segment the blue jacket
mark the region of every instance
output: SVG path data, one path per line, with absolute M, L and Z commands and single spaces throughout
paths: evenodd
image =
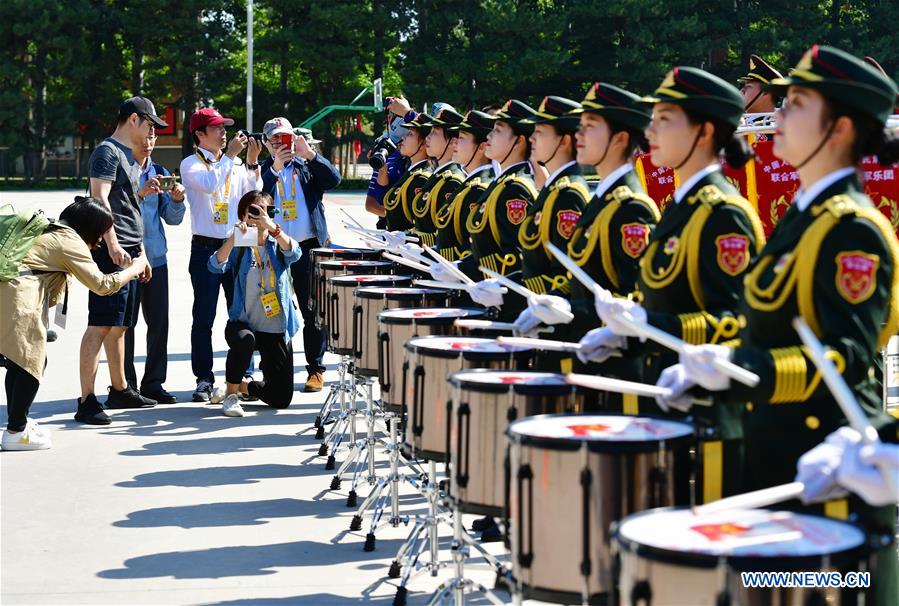
M 324 246 L 329 236 L 322 200 L 324 192 L 337 186 L 341 180 L 340 174 L 332 164 L 320 154 L 316 154 L 315 158 L 307 162 L 294 158 L 293 166 L 299 177 L 306 204 L 310 214 L 313 230 L 320 246 Z M 272 170 L 273 158 L 268 158 L 262 164 L 260 170 L 263 183 L 263 190 L 275 199 L 277 184 L 277 178 Z
M 290 251 L 281 251 L 274 239 L 268 238 L 265 245 L 270 259 L 272 258 L 276 276 L 278 300 L 282 310 L 283 328 L 291 339 L 298 331 L 300 326 L 299 318 L 292 297 L 294 291 L 289 270 L 291 264 L 298 260 L 303 255 L 298 243 L 294 242 Z M 229 256 L 223 263 L 219 263 L 214 252 L 210 257 L 207 265 L 211 272 L 222 274 L 235 265 L 240 257 L 240 265 L 234 273 L 234 295 L 229 311 L 229 320 L 247 322 L 245 309 L 246 281 L 253 253 L 243 247 L 234 247 Z
M 183 220 L 185 213 L 186 200 L 179 203 L 174 202 L 169 192 L 161 194 L 152 194 L 144 198 L 141 205 L 141 210 L 144 228 L 143 248 L 151 267 L 155 268 L 167 264 L 167 241 L 162 222 L 171 225 L 179 225 Z M 141 173 L 140 182 L 141 187 L 151 178 L 157 175 L 164 176 L 170 176 L 169 171 L 162 166 L 151 162 L 149 170 Z

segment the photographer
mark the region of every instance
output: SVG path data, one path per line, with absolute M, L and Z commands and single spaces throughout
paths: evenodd
M 242 197 L 237 208 L 238 221 L 232 234 L 208 260 L 209 271 L 233 280 L 234 297 L 230 306 L 225 334 L 229 349 L 226 362 L 226 394 L 216 390 L 210 401 L 215 404 L 223 400 L 223 415 L 234 417 L 245 416 L 240 403 L 241 387 L 246 390 L 244 394 L 261 400 L 273 408 L 282 409 L 290 405 L 294 391 L 293 354 L 291 340 L 299 328 L 299 322 L 291 299 L 289 267 L 302 255 L 299 245 L 272 219 L 274 209 L 270 194 L 253 190 Z M 263 380 L 242 384 L 244 373 L 255 349 L 260 353 Z M 251 228 L 257 231 L 256 245 L 235 247 L 238 231 L 245 235 Z
M 365 206 L 366 210 L 380 217 L 377 224 L 377 229 L 385 229 L 387 225 L 386 210 L 383 205 L 383 199 L 388 190 L 401 176 L 408 166 L 408 162 L 401 153 L 398 147 L 408 130 L 401 126 L 403 121 L 402 114 L 398 115 L 392 111 L 391 107 L 396 108 L 398 98 L 388 98 L 388 124 L 386 132 L 376 139 L 369 153 L 369 163 L 375 171 L 371 177 L 366 197 Z
M 75 201 L 63 210 L 57 222 L 50 225 L 35 240 L 19 266 L 19 276 L 9 281 L 0 281 L 0 355 L 6 358 L 6 390 L 8 423 L 0 441 L 3 450 L 35 450 L 51 448 L 50 435 L 27 416 L 37 393 L 46 363 L 46 315 L 49 308 L 63 301 L 69 275 L 73 275 L 93 293 L 102 297 L 115 293 L 148 268 L 146 255 L 135 257 L 126 268 L 103 273 L 91 255 L 113 225 L 113 216 L 105 204 L 96 198 L 76 197 Z M 79 420 L 93 424 L 110 424 L 110 417 L 98 406 Z
M 303 323 L 303 340 L 308 376 L 303 391 L 316 392 L 322 389 L 324 382 L 323 358 L 326 347 L 326 333 L 315 326 L 314 315 L 308 304 L 311 249 L 331 245 L 322 201 L 325 191 L 336 187 L 340 181 L 340 175 L 331 163 L 312 149 L 309 138 L 296 136 L 287 118 L 279 117 L 266 122 L 263 133 L 270 156 L 261 166 L 262 189 L 273 198 L 275 208 L 279 211 L 275 218 L 276 224 L 298 243 L 302 251 L 302 258 L 290 268 Z
M 177 398 L 163 388 L 167 373 L 167 346 L 169 326 L 169 300 L 167 256 L 167 243 L 163 222 L 169 225 L 181 225 L 185 212 L 185 190 L 182 184 L 177 183 L 166 168 L 153 162 L 151 157 L 157 138 L 155 134 L 145 138 L 142 146 L 133 150 L 135 158 L 141 165 L 140 185 L 144 186 L 154 178 L 159 183 L 160 193 L 154 193 L 144 197 L 142 207 L 144 234 L 143 248 L 153 272 L 153 280 L 137 285 L 133 325 L 125 334 L 125 378 L 133 390 L 138 388 L 137 376 L 134 365 L 134 327 L 141 309 L 147 326 L 146 357 L 143 377 L 138 389 L 142 395 L 159 403 L 169 404 L 177 402 Z

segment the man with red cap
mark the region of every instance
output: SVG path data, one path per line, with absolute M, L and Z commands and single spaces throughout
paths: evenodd
M 229 307 L 233 294 L 233 281 L 224 275 L 211 273 L 207 267 L 207 261 L 230 235 L 237 220 L 237 203 L 246 192 L 261 188 L 258 159 L 262 144 L 239 132 L 228 142 L 226 128 L 233 125 L 235 121 L 224 117 L 214 108 L 201 108 L 192 115 L 188 126 L 198 150 L 181 162 L 180 171 L 190 209 L 192 236 L 189 270 L 194 296 L 191 333 L 191 365 L 198 384 L 192 398 L 196 402 L 209 402 L 213 393 L 214 383 L 211 335 L 217 307 L 220 287 L 224 290 Z M 245 164 L 237 157 L 246 147 L 247 153 Z

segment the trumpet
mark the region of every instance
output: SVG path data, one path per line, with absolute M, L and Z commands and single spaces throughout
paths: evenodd
M 776 117 L 779 110 L 772 112 L 750 113 L 744 114 L 736 131 L 737 134 L 747 135 L 751 133 L 762 134 L 774 134 L 776 127 Z M 888 119 L 886 123 L 886 127 L 894 130 L 899 130 L 899 114 L 892 114 Z

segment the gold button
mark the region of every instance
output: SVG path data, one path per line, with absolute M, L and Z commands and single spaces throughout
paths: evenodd
M 805 418 L 805 423 L 808 428 L 812 430 L 817 430 L 820 426 L 820 421 L 817 417 L 813 416 L 809 416 Z
M 747 402 L 745 406 L 746 410 L 752 412 L 754 407 L 752 402 Z

